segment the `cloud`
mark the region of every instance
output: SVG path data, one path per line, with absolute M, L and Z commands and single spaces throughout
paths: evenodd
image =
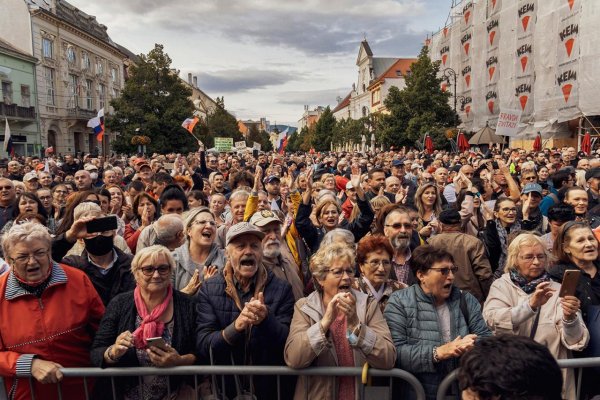
M 195 74 L 198 78 L 198 85 L 204 90 L 210 93 L 226 93 L 241 92 L 256 89 L 261 89 L 272 86 L 282 85 L 288 82 L 298 79 L 301 75 L 288 72 L 251 69 L 231 69 L 227 70 L 222 70 L 214 72 L 200 72 Z
M 343 98 L 349 93 L 350 89 L 348 88 L 337 88 L 333 89 L 314 90 L 304 91 L 289 91 L 278 93 L 278 103 L 296 105 L 303 105 L 307 104 L 312 105 L 321 105 L 325 106 L 330 105 L 333 109 L 337 104 L 336 98 L 339 96 Z

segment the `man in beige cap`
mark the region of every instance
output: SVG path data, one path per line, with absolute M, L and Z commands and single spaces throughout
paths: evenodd
M 287 282 L 291 285 L 295 300 L 305 297 L 303 292 L 304 286 L 299 276 L 298 269 L 292 261 L 291 253 L 287 247 L 287 243 L 282 238 L 282 224 L 280 219 L 271 210 L 264 210 L 254 213 L 249 222 L 258 228 L 266 236 L 262 239 L 263 255 L 263 264 L 269 270 L 273 272 L 275 276 Z

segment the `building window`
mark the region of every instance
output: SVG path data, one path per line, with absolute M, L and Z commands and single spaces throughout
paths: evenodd
M 46 91 L 47 95 L 46 104 L 49 106 L 56 106 L 55 99 L 55 73 L 54 69 L 48 67 L 44 67 L 44 75 L 46 83 Z
M 111 68 L 111 78 L 113 83 L 116 83 L 118 78 L 118 73 L 116 68 Z
M 69 64 L 75 64 L 76 60 L 76 55 L 74 47 L 69 45 L 67 48 L 67 60 Z
M 103 109 L 105 105 L 105 98 L 106 94 L 105 85 L 100 83 L 98 85 L 99 109 Z
M 97 58 L 96 67 L 96 74 L 101 75 L 103 75 L 104 71 L 103 64 L 102 60 L 98 59 Z
M 70 74 L 69 77 L 69 92 L 70 90 L 69 97 L 68 108 L 76 108 L 79 106 L 78 91 L 78 78 L 76 75 Z
M 86 108 L 88 110 L 93 110 L 93 84 L 92 80 L 87 79 L 85 83 Z
M 84 52 L 82 54 L 82 68 L 86 70 L 89 70 L 91 67 L 91 62 L 88 53 Z
M 29 108 L 31 106 L 30 99 L 30 87 L 27 85 L 21 85 L 21 98 L 22 106 L 25 107 Z
M 47 38 L 42 38 L 42 53 L 44 58 L 47 58 L 52 59 L 53 57 L 53 42 L 51 39 Z
M 380 103 L 380 89 L 376 89 L 372 94 L 372 104 L 374 105 Z
M 114 98 L 118 98 L 120 94 L 120 91 L 118 89 L 114 88 L 112 90 L 112 97 Z
M 366 106 L 363 106 L 362 109 L 362 116 L 364 117 L 368 116 L 368 110 Z
M 396 76 L 398 77 L 402 77 L 402 73 L 401 70 L 396 70 Z
M 7 104 L 12 104 L 12 83 L 8 81 L 2 81 L 1 85 L 2 93 L 2 101 Z

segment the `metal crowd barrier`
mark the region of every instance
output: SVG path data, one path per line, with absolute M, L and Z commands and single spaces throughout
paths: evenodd
M 355 367 L 314 367 L 302 369 L 293 369 L 281 366 L 187 366 L 183 367 L 163 368 L 142 367 L 134 368 L 66 368 L 60 369 L 65 378 L 72 377 L 83 378 L 86 400 L 90 399 L 88 383 L 88 378 L 109 378 L 111 382 L 112 396 L 116 399 L 115 377 L 138 377 L 140 384 L 143 376 L 193 376 L 196 399 L 200 399 L 198 391 L 198 376 L 253 376 L 264 375 L 277 377 L 278 399 L 281 399 L 281 393 L 280 376 L 333 376 L 337 377 L 352 376 L 359 378 L 364 377 L 363 368 Z M 425 393 L 423 387 L 415 376 L 408 372 L 400 369 L 382 370 L 368 368 L 368 377 L 380 377 L 389 378 L 389 387 L 387 387 L 388 399 L 393 399 L 392 386 L 392 379 L 396 378 L 405 381 L 413 388 L 417 400 L 425 400 Z M 361 384 L 359 388 L 359 396 L 361 400 L 365 399 L 365 390 L 366 386 Z M 59 399 L 63 399 L 60 383 L 56 385 Z M 225 386 L 224 378 L 221 382 L 221 393 L 225 393 L 224 386 Z M 4 400 L 6 395 L 0 389 L 0 400 Z M 33 392 L 30 399 L 35 400 L 36 396 Z M 216 378 L 211 381 L 216 384 Z M 218 397 L 210 397 L 216 400 Z M 306 397 L 308 400 L 308 389 Z M 171 392 L 169 387 L 169 397 Z M 34 379 L 30 377 L 30 381 Z
M 557 360 L 559 367 L 565 369 L 565 368 L 572 369 L 578 369 L 577 374 L 576 400 L 580 398 L 580 388 L 583 368 L 600 367 L 600 357 L 595 357 L 593 358 L 578 358 Z M 453 385 L 456 379 L 457 381 L 459 369 L 456 369 L 446 376 L 439 386 L 436 396 L 437 400 L 445 400 L 449 388 Z

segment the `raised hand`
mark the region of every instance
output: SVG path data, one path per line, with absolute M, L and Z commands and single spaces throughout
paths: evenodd
M 561 300 L 561 305 L 563 312 L 563 317 L 565 321 L 571 321 L 577 317 L 577 313 L 580 308 L 580 302 L 578 298 L 574 296 L 564 296 Z
M 532 309 L 536 310 L 548 302 L 548 300 L 552 297 L 554 290 L 550 286 L 550 282 L 544 282 L 539 284 L 534 292 L 531 296 L 529 300 L 529 304 Z

